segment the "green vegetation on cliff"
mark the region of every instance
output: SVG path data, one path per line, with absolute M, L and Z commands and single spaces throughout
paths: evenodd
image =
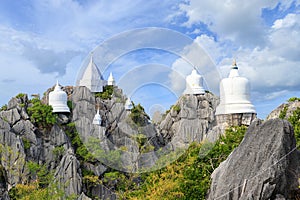
M 218 167 L 221 162 L 225 160 L 235 147 L 237 147 L 243 138 L 244 134 L 246 131 L 246 127 L 242 126 L 243 127 L 234 127 L 227 130 L 225 136 L 223 136 L 213 145 L 209 143 L 192 144 L 184 154 L 175 162 L 159 170 L 141 175 L 143 178 L 143 182 L 140 186 L 136 186 L 129 190 L 118 190 L 119 196 L 125 199 L 180 199 L 184 200 L 197 199 L 205 199 L 206 194 L 210 186 L 210 176 L 214 170 Z
M 57 119 L 57 115 L 52 112 L 52 107 L 49 105 L 43 104 L 40 99 L 36 98 L 33 98 L 31 101 L 31 106 L 27 108 L 28 113 L 32 122 L 33 122 L 40 128 L 48 128 L 55 124 Z

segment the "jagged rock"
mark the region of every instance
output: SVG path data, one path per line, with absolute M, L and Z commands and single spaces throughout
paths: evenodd
M 297 169 L 299 165 L 299 160 L 298 151 L 295 150 L 296 144 L 295 138 L 293 132 L 292 126 L 286 121 L 278 119 L 263 122 L 259 120 L 254 121 L 248 129 L 242 142 L 218 168 L 213 173 L 211 186 L 209 192 L 208 199 L 230 199 L 234 200 L 241 199 L 279 199 L 284 196 L 284 199 L 290 199 L 289 193 L 298 187 L 298 181 L 299 173 Z
M 15 108 L 5 111 L 0 112 L 0 118 L 1 118 L 6 121 L 12 126 L 21 119 L 21 117 L 17 109 L 18 108 Z
M 284 116 L 286 120 L 287 119 L 292 115 L 293 115 L 293 111 L 294 111 L 298 108 L 300 107 L 300 101 L 293 101 L 295 102 L 290 102 L 282 104 L 279 106 L 268 115 L 266 119 L 268 120 L 271 119 L 279 118 L 281 112 L 285 109 L 286 109 L 286 115 Z
M 105 165 L 99 164 L 94 164 L 96 165 L 89 163 L 84 163 L 84 168 L 87 170 L 91 171 L 97 176 L 101 176 L 107 169 L 107 167 L 103 166 Z
M 115 200 L 117 199 L 117 195 L 109 189 L 104 186 L 99 184 L 99 185 L 94 186 L 91 190 L 91 195 L 99 198 L 105 200 Z
M 1 164 L 3 167 L 6 173 L 7 190 L 9 190 L 18 183 L 23 182 L 28 178 L 22 174 L 25 173 L 25 158 L 26 156 L 24 150 L 23 143 L 20 137 L 12 132 L 9 131 L 10 129 L 9 123 L 4 121 L 0 119 L 0 134 L 1 160 Z
M 217 97 L 210 93 L 206 93 L 202 95 L 187 95 L 181 96 L 174 106 L 171 109 L 159 126 L 159 131 L 164 138 L 165 142 L 170 142 L 172 139 L 172 146 L 176 148 L 176 146 L 181 147 L 185 146 L 193 141 L 198 142 L 202 141 L 207 134 L 210 129 L 216 124 L 214 115 L 215 109 L 219 101 Z M 175 109 L 180 110 L 179 112 L 175 112 Z M 177 113 L 177 115 L 174 114 Z
M 87 196 L 83 193 L 82 192 L 78 199 L 79 200 L 93 200 Z
M 55 180 L 57 180 L 61 188 L 63 188 L 66 196 L 69 196 L 73 194 L 78 195 L 80 195 L 82 191 L 82 179 L 80 167 L 80 164 L 73 152 L 73 151 L 69 149 L 67 153 L 65 154 L 61 160 L 59 165 L 55 173 Z

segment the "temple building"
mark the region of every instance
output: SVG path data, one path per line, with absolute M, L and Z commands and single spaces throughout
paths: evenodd
M 226 123 L 230 126 L 245 125 L 250 125 L 251 121 L 256 117 L 256 111 L 253 105 L 250 100 L 250 84 L 248 79 L 239 75 L 238 68 L 236 62 L 234 61 L 233 65 L 230 71 L 228 78 L 224 78 L 220 83 L 220 103 L 216 109 L 216 115 L 218 123 Z
M 91 92 L 95 92 L 94 93 L 103 91 L 103 87 L 107 85 L 107 83 L 103 78 L 98 68 L 94 62 L 93 61 L 93 55 L 91 55 L 89 63 L 85 70 L 81 79 L 79 82 L 79 86 L 85 86 L 91 90 Z
M 111 71 L 107 81 L 107 85 L 114 86 L 115 85 L 115 81 L 113 76 Z
M 58 80 L 57 83 L 53 91 L 49 93 L 49 105 L 51 105 L 54 113 L 69 113 L 70 111 L 70 110 L 67 104 L 67 93 L 63 91 L 59 85 Z
M 193 94 L 191 95 L 204 94 L 205 92 L 205 91 L 203 87 L 203 77 L 197 73 L 196 69 L 193 69 L 191 74 L 186 77 L 186 91 L 185 89 L 184 94 Z
M 130 110 L 134 107 L 133 106 L 131 99 L 128 97 L 125 103 L 125 107 L 124 105 L 125 109 L 126 110 Z

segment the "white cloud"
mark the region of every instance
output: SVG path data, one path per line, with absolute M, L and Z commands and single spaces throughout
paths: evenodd
M 221 39 L 228 39 L 237 41 L 242 44 L 253 45 L 259 45 L 263 43 L 265 39 L 264 34 L 265 28 L 261 16 L 262 9 L 267 7 L 272 9 L 276 4 L 275 2 L 267 1 L 256 0 L 252 1 L 243 0 L 213 1 L 207 1 L 191 0 L 185 4 L 181 4 L 180 9 L 184 12 L 188 19 L 185 23 L 186 26 L 191 26 L 194 24 L 198 24 L 201 22 L 207 25 L 210 30 L 218 34 Z

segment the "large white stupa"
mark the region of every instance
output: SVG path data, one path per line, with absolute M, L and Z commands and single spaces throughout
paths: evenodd
M 239 76 L 238 68 L 235 61 L 234 61 L 233 65 L 229 74 L 229 78 L 224 78 L 220 83 L 220 103 L 216 109 L 216 115 L 230 114 L 247 113 L 256 113 L 255 107 L 252 104 L 250 100 L 250 84 L 247 78 Z
M 112 73 L 111 71 L 110 74 L 108 78 L 107 85 L 114 86 L 115 85 L 115 81 Z
M 79 86 L 85 86 L 91 90 L 91 92 L 102 92 L 103 90 L 103 88 L 107 83 L 103 78 L 98 68 L 94 62 L 93 61 L 93 55 L 91 55 L 89 63 L 85 70 L 81 79 L 79 82 Z
M 67 96 L 66 92 L 63 91 L 59 85 L 58 80 L 54 90 L 53 91 L 49 93 L 49 105 L 51 105 L 54 113 L 69 113 L 70 111 L 70 110 L 67 104 Z
M 186 91 L 185 89 L 184 94 L 194 94 L 192 95 L 199 94 L 204 94 L 205 92 L 204 88 L 203 87 L 203 77 L 197 73 L 198 72 L 194 69 L 193 69 L 191 74 L 186 77 Z

